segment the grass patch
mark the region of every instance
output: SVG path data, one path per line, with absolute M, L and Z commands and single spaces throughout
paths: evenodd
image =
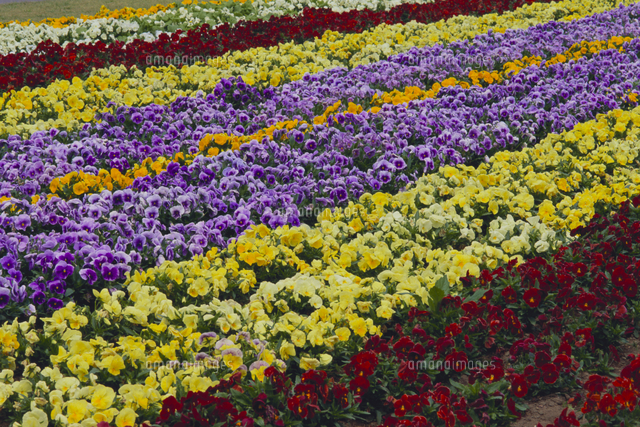
M 74 17 L 79 18 L 81 14 L 88 15 L 94 15 L 98 13 L 102 5 L 111 10 L 119 9 L 127 7 L 140 8 L 148 8 L 158 4 L 167 5 L 173 3 L 180 3 L 180 1 L 172 0 L 137 0 L 133 1 L 129 0 L 47 0 L 33 2 L 0 4 L 0 22 L 7 22 L 15 20 L 20 21 L 25 21 L 29 20 L 37 22 L 47 18 L 51 18 Z

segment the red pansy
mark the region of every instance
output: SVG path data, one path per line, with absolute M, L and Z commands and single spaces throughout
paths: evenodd
M 558 368 L 552 363 L 547 363 L 540 368 L 543 381 L 547 384 L 554 384 L 557 380 L 559 376 Z
M 529 387 L 528 383 L 524 376 L 517 374 L 515 374 L 511 376 L 510 375 L 509 379 L 511 383 L 511 390 L 513 394 L 517 397 L 522 398 L 527 395 Z

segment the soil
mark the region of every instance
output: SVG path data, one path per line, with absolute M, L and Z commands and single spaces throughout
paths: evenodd
M 379 424 L 375 421 L 367 423 L 368 422 L 356 421 L 352 421 L 350 422 L 344 423 L 343 422 L 342 427 L 377 427 Z
M 511 427 L 534 427 L 539 423 L 545 426 L 552 424 L 565 408 L 569 406 L 568 401 L 571 396 L 559 394 L 554 394 L 546 396 L 532 399 L 526 403 L 530 407 L 524 414 L 522 418 L 511 425 Z M 640 352 L 640 339 L 636 338 L 631 338 L 627 343 L 617 347 L 620 358 L 620 362 L 611 362 L 610 365 L 613 369 L 612 376 L 618 376 L 624 366 L 628 364 L 630 360 L 629 355 L 638 355 Z M 582 418 L 582 414 L 579 407 L 570 408 L 569 413 L 572 409 L 576 413 L 576 417 L 581 420 L 581 424 L 586 424 L 586 420 Z M 583 382 L 587 380 L 590 374 L 583 372 L 580 378 Z
M 532 399 L 530 401 L 526 402 L 529 409 L 525 412 L 523 417 L 512 424 L 511 427 L 533 427 L 540 423 L 544 426 L 548 424 L 553 424 L 555 419 L 558 417 L 567 405 L 568 396 L 554 394 Z
M 620 356 L 620 362 L 612 362 L 611 365 L 613 369 L 613 374 L 617 376 L 619 375 L 623 367 L 627 365 L 630 361 L 629 354 L 638 355 L 640 352 L 640 339 L 636 338 L 631 338 L 633 339 L 629 339 L 627 343 L 618 347 L 618 351 Z

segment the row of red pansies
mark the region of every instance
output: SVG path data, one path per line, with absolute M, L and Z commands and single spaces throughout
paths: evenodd
M 129 68 L 135 65 L 140 69 L 147 69 L 155 56 L 168 57 L 216 57 L 232 50 L 245 50 L 250 48 L 274 46 L 281 43 L 294 41 L 298 43 L 321 36 L 327 30 L 354 33 L 358 33 L 383 23 L 391 24 L 406 23 L 412 20 L 424 23 L 432 22 L 462 14 L 480 14 L 506 11 L 534 1 L 532 0 L 496 0 L 492 3 L 485 0 L 446 0 L 428 4 L 404 4 L 387 11 L 376 12 L 368 10 L 337 13 L 327 9 L 306 8 L 300 16 L 273 17 L 268 21 L 244 21 L 234 25 L 224 24 L 213 29 L 207 24 L 185 33 L 179 30 L 172 34 L 163 34 L 156 41 L 148 42 L 138 39 L 130 43 L 116 42 L 108 45 L 101 41 L 91 44 L 69 44 L 64 48 L 49 40 L 41 42 L 32 52 L 11 54 L 0 57 L 0 91 L 7 91 L 25 86 L 34 87 L 42 86 L 59 78 L 69 79 L 74 76 L 85 77 L 95 68 L 103 68 L 112 65 L 124 65 Z
M 631 203 L 625 202 L 611 218 L 596 216 L 587 227 L 578 229 L 579 239 L 547 259 L 537 257 L 517 266 L 512 262 L 493 271 L 483 271 L 479 278 L 465 277 L 465 289 L 457 296 L 447 295 L 439 301 L 435 293 L 431 311 L 414 308 L 392 320 L 397 325 L 382 337 L 376 336 L 367 341 L 364 350 L 352 356 L 339 372 L 307 371 L 293 384 L 297 366 L 289 365 L 288 376 L 271 367 L 266 370 L 264 383 L 248 381 L 238 374 L 206 392 L 182 394 L 182 399 L 165 399 L 158 424 L 176 426 L 199 425 L 326 425 L 348 419 L 365 411 L 378 416 L 383 426 L 486 425 L 503 425 L 521 416 L 523 399 L 556 391 L 571 391 L 581 386 L 588 392 L 582 412 L 594 422 L 606 416 L 621 421 L 637 419 L 639 410 L 635 411 L 640 390 L 640 359 L 633 360 L 611 384 L 601 375 L 592 375 L 584 385 L 578 377 L 581 372 L 608 371 L 606 360 L 619 358 L 615 345 L 634 332 L 640 306 L 637 290 L 640 278 L 640 200 L 639 196 Z M 557 426 L 579 425 L 575 412 L 565 410 L 556 421 Z

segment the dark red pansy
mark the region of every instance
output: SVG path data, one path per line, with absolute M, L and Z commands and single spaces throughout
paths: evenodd
M 579 277 L 583 277 L 588 271 L 587 267 L 584 263 L 580 262 L 573 264 L 573 272 Z
M 469 415 L 466 410 L 462 409 L 455 410 L 455 414 L 459 422 L 463 425 L 472 424 L 473 420 Z
M 552 363 L 547 363 L 540 368 L 542 380 L 547 384 L 554 384 L 557 380 L 559 376 L 558 368 Z
M 536 350 L 537 351 L 543 351 L 550 352 L 551 348 L 551 346 L 550 344 L 545 342 L 536 341 L 533 343 Z
M 618 410 L 617 403 L 611 394 L 607 393 L 603 395 L 598 403 L 598 408 L 600 412 L 606 413 L 611 417 L 615 416 Z
M 420 339 L 420 341 L 427 341 L 429 338 L 425 330 L 418 325 L 416 325 L 412 330 L 412 335 L 413 335 Z
M 401 359 L 405 359 L 406 357 L 413 348 L 415 344 L 408 336 L 404 336 L 397 341 L 393 346 L 393 350 L 396 352 L 396 356 Z
M 324 384 L 326 380 L 327 376 L 327 372 L 320 370 L 321 371 L 311 369 L 302 374 L 301 381 L 304 383 L 313 384 L 318 386 Z
M 625 270 L 622 266 L 619 265 L 615 267 L 611 273 L 613 285 L 620 287 L 624 281 L 628 278 L 628 276 Z
M 623 282 L 621 287 L 626 297 L 630 298 L 634 298 L 637 295 L 638 291 L 638 287 L 636 283 L 633 279 L 629 278 Z
M 488 289 L 484 294 L 479 300 L 479 302 L 486 304 L 490 301 L 493 296 L 494 293 L 492 289 Z
M 583 386 L 588 392 L 593 394 L 596 393 L 600 393 L 605 390 L 606 385 L 611 382 L 609 379 L 601 375 L 593 374 L 588 379 Z
M 470 374 L 468 378 L 468 383 L 472 385 L 479 379 L 483 378 L 484 377 L 483 373 L 480 369 L 476 368 L 472 368 Z
M 177 401 L 177 400 L 174 396 L 170 396 L 163 400 L 163 407 L 165 407 L 169 410 L 174 412 L 182 410 L 183 406 L 183 404 Z
M 512 259 L 507 263 L 506 267 L 505 267 L 507 271 L 511 272 L 516 265 L 517 265 L 518 261 L 519 260 L 515 259 L 516 258 Z
M 287 399 L 287 405 L 290 411 L 302 418 L 306 418 L 308 414 L 308 410 L 301 400 L 300 396 L 294 396 Z
M 460 326 L 456 323 L 451 323 L 450 325 L 445 327 L 445 332 L 446 334 L 452 336 L 450 337 L 454 337 L 462 333 L 462 330 Z
M 403 395 L 402 397 L 394 402 L 394 413 L 396 417 L 404 417 L 406 413 L 410 410 L 411 410 L 411 406 L 406 398 L 406 395 Z
M 493 275 L 489 270 L 485 269 L 484 268 L 480 274 L 479 281 L 482 286 L 484 286 L 490 283 L 493 279 Z
M 456 423 L 456 417 L 454 413 L 448 406 L 444 405 L 440 406 L 440 407 L 437 412 L 437 416 L 445 422 L 445 426 L 448 427 L 454 427 Z
M 517 397 L 522 398 L 526 396 L 528 392 L 529 386 L 527 381 L 523 376 L 518 374 L 514 374 L 509 377 L 511 384 L 511 392 Z
M 555 365 L 560 369 L 566 369 L 570 368 L 572 362 L 570 357 L 564 354 L 559 354 L 554 358 L 553 363 Z
M 577 347 L 581 347 L 585 346 L 589 342 L 593 343 L 593 337 L 591 332 L 591 328 L 584 328 L 582 329 L 578 329 L 575 333 L 574 335 L 576 340 L 575 344 Z
M 371 351 L 375 354 L 379 354 L 388 352 L 389 348 L 386 340 L 383 340 L 379 335 L 375 335 L 369 338 L 365 344 L 365 351 Z
M 316 387 L 311 384 L 299 384 L 295 386 L 294 391 L 297 395 L 304 396 L 306 402 L 313 404 L 317 403 L 318 396 L 315 392 Z
M 596 410 L 597 408 L 597 402 L 591 398 L 587 398 L 584 403 L 580 411 L 584 414 L 590 413 Z
M 428 316 L 429 312 L 424 310 L 419 310 L 415 307 L 411 307 L 409 311 L 408 316 L 410 321 L 415 319 L 420 320 L 426 320 L 427 315 Z
M 505 288 L 504 288 L 501 294 L 507 304 L 515 304 L 517 301 L 517 294 L 515 290 L 510 286 L 509 286 Z
M 505 370 L 500 367 L 491 366 L 483 370 L 483 374 L 486 379 L 489 383 L 492 383 L 497 381 L 504 377 L 505 372 L 503 371 Z
M 411 421 L 411 426 L 414 427 L 433 427 L 433 424 L 429 421 L 428 421 L 426 417 L 418 415 L 415 415 Z
M 470 302 L 466 302 L 461 305 L 461 309 L 465 311 L 469 316 L 474 317 L 478 316 L 483 311 L 483 307 L 479 306 L 475 301 L 468 301 Z
M 332 390 L 333 398 L 338 402 L 339 402 L 343 409 L 347 408 L 349 406 L 348 395 L 348 389 L 342 384 L 338 383 L 333 386 Z
M 578 298 L 576 304 L 581 309 L 585 311 L 591 311 L 595 309 L 599 304 L 603 306 L 603 302 L 593 294 L 589 293 L 581 293 Z
M 534 358 L 536 367 L 540 368 L 550 362 L 551 362 L 551 357 L 549 353 L 545 351 L 537 351 Z
M 558 351 L 558 354 L 564 354 L 568 356 L 571 356 L 572 352 L 572 348 L 570 344 L 568 342 L 564 341 L 560 344 Z
M 351 363 L 358 365 L 359 364 L 368 363 L 375 367 L 378 365 L 379 361 L 377 355 L 372 351 L 363 351 L 351 357 Z
M 448 355 L 445 359 L 444 365 L 450 369 L 452 369 L 456 372 L 461 372 L 465 370 L 467 366 L 468 362 L 468 358 L 465 352 L 458 352 L 454 350 L 453 352 Z
M 420 344 L 416 344 L 412 349 L 407 356 L 408 360 L 412 360 L 415 361 L 423 359 L 426 353 L 426 349 Z
M 398 377 L 406 383 L 410 383 L 415 381 L 417 377 L 417 371 L 415 368 L 413 361 L 408 361 L 402 360 L 400 366 L 398 369 Z
M 529 365 L 525 367 L 523 374 L 529 385 L 537 384 L 541 376 L 541 375 L 540 371 L 533 366 Z
M 370 383 L 367 378 L 361 377 L 357 377 L 350 381 L 349 385 L 349 389 L 356 395 L 360 396 L 364 394 L 368 389 L 370 387 Z
M 560 415 L 557 421 L 559 426 L 567 427 L 572 426 L 579 427 L 580 423 L 577 419 L 575 414 L 572 410 L 571 413 L 567 414 L 568 408 L 565 408 Z
M 455 347 L 455 343 L 451 338 L 447 337 L 442 337 L 437 340 L 435 344 L 436 350 L 438 357 L 446 353 L 448 349 Z
M 615 346 L 611 345 L 609 347 L 609 352 L 611 357 L 614 362 L 620 362 L 620 357 L 618 351 Z
M 520 321 L 512 310 L 507 308 L 503 310 L 503 313 L 505 320 L 510 332 L 519 336 L 523 335 L 522 327 Z
M 629 411 L 633 412 L 637 403 L 637 397 L 635 392 L 631 390 L 624 390 L 623 392 L 615 396 L 615 401 L 622 406 L 626 407 Z
M 519 420 L 522 416 L 522 414 L 516 409 L 515 402 L 512 398 L 509 398 L 507 402 L 507 407 L 512 414 L 518 417 Z
M 569 287 L 573 284 L 575 280 L 574 277 L 568 274 L 559 274 L 557 275 L 558 283 L 564 288 Z
M 473 408 L 476 411 L 481 411 L 489 408 L 484 398 L 480 397 L 474 401 L 469 403 L 469 407 Z

